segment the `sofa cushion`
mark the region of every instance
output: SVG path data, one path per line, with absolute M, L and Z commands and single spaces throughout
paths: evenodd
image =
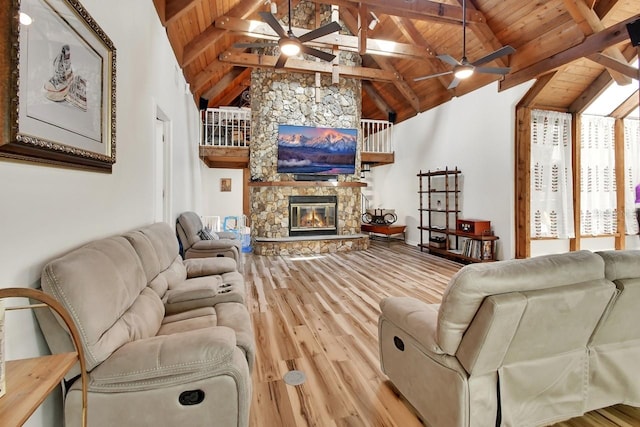
M 163 335 L 135 341 L 121 347 L 91 373 L 89 387 L 90 391 L 120 392 L 152 389 L 173 384 L 179 384 L 212 376 L 212 372 L 232 362 L 233 354 L 236 349 L 236 339 L 231 328 L 211 327 L 167 335 Z
M 136 251 L 141 261 L 149 285 L 161 298 L 170 287 L 183 282 L 186 278 L 186 270 L 179 255 L 177 239 L 171 227 L 165 223 L 156 223 L 138 230 L 127 233 L 123 236 L 129 241 Z
M 596 253 L 605 261 L 605 277 L 609 280 L 614 281 L 622 279 L 636 278 L 640 278 L 640 255 L 640 250 L 632 250 L 612 251 L 602 251 Z
M 524 291 L 564 286 L 604 278 L 604 263 L 602 258 L 588 251 L 578 251 L 569 253 L 544 256 L 521 260 L 512 260 L 489 263 L 467 265 L 456 273 L 445 290 L 438 316 L 438 326 L 437 337 L 440 348 L 447 354 L 454 355 L 466 330 L 485 297 L 490 295 L 515 291 Z
M 45 266 L 42 276 L 42 289 L 58 300 L 71 315 L 82 337 L 88 371 L 92 369 L 103 361 L 121 346 L 129 342 L 154 336 L 159 329 L 164 315 L 164 307 L 158 295 L 147 287 L 147 282 L 144 271 L 135 250 L 123 236 L 116 236 L 92 242 L 53 261 Z

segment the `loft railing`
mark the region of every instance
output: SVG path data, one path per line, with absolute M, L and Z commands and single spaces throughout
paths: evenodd
M 246 108 L 231 108 L 210 108 L 202 111 L 201 145 L 225 147 L 246 147 L 250 146 L 251 126 L 251 111 Z M 392 137 L 393 123 L 383 120 L 361 119 L 361 126 L 363 144 L 362 151 L 376 153 L 393 153 Z
M 361 127 L 363 139 L 363 146 L 362 151 L 376 153 L 393 153 L 392 139 L 393 123 L 388 121 L 382 120 L 361 119 Z
M 251 110 L 244 108 L 211 108 L 203 111 L 203 120 L 201 132 L 201 145 L 211 146 L 232 147 L 249 147 L 251 131 Z

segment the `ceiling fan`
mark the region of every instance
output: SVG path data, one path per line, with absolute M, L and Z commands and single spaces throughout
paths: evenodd
M 492 74 L 505 75 L 510 71 L 510 67 L 481 67 L 482 64 L 488 63 L 503 56 L 514 53 L 516 49 L 507 45 L 473 62 L 469 61 L 466 56 L 466 0 L 463 0 L 463 17 L 462 21 L 463 33 L 463 47 L 462 51 L 463 55 L 460 61 L 447 54 L 438 55 L 437 58 L 448 64 L 452 65 L 453 69 L 450 71 L 414 78 L 414 82 L 450 74 L 456 76 L 447 89 L 455 89 L 461 81 L 471 76 L 474 72 Z
M 294 56 L 301 52 L 306 54 L 311 55 L 326 61 L 333 61 L 335 55 L 304 45 L 304 43 L 324 36 L 340 30 L 341 26 L 335 21 L 297 37 L 293 33 L 291 24 L 292 20 L 291 0 L 288 0 L 288 32 L 282 27 L 274 15 L 268 12 L 258 12 L 262 18 L 280 37 L 277 42 L 247 43 L 239 43 L 234 45 L 234 47 L 241 48 L 260 48 L 278 46 L 280 49 L 280 54 L 274 68 L 283 68 L 289 56 Z

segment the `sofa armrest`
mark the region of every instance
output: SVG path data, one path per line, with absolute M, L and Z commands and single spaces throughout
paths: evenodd
M 237 265 L 234 259 L 227 257 L 213 257 L 211 258 L 192 258 L 184 260 L 183 263 L 186 269 L 187 274 L 187 278 L 201 277 L 202 276 L 218 275 L 229 272 L 237 271 Z
M 213 376 L 216 371 L 221 373 L 229 372 L 233 375 L 236 370 L 233 366 L 234 352 L 239 350 L 236 346 L 235 332 L 230 328 L 217 326 L 189 331 L 171 335 L 164 335 L 133 341 L 122 346 L 90 373 L 89 389 L 93 391 L 114 392 L 134 391 L 165 387 L 169 385 L 184 383 Z
M 238 233 L 234 232 L 226 231 L 215 232 L 218 235 L 219 239 L 238 240 Z
M 382 311 L 381 318 L 385 318 L 399 328 L 403 330 L 415 339 L 427 350 L 436 354 L 445 354 L 438 344 L 436 335 L 439 304 L 427 304 L 414 298 L 408 297 L 389 297 L 384 299 L 380 303 L 380 307 Z
M 201 240 L 193 244 L 190 249 L 195 249 L 200 251 L 209 250 L 224 250 L 233 247 L 237 248 L 241 247 L 240 241 L 233 240 L 229 239 L 221 239 L 217 240 Z

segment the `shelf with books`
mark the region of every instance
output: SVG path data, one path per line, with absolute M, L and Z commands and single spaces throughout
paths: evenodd
M 419 179 L 419 217 L 420 242 L 418 246 L 421 251 L 426 250 L 434 254 L 447 257 L 463 263 L 496 261 L 496 242 L 499 238 L 493 235 L 490 229 L 490 221 L 465 219 L 459 218 L 461 212 L 459 208 L 460 182 L 461 171 L 456 168 L 452 170 L 447 169 L 443 170 L 420 172 L 417 175 Z

